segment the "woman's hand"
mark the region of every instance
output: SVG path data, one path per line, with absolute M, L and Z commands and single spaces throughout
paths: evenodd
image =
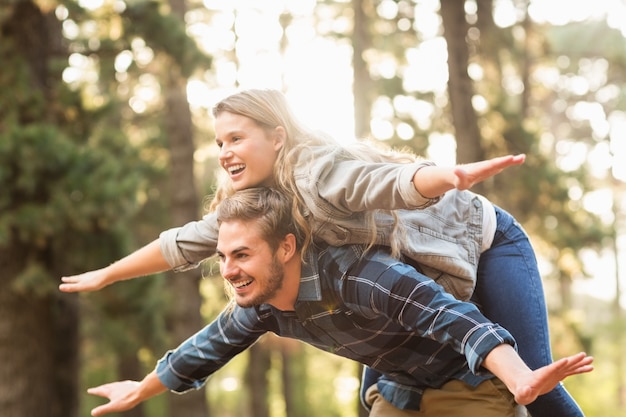
M 461 165 L 453 167 L 425 166 L 419 169 L 415 174 L 413 178 L 413 184 L 417 191 L 425 198 L 435 198 L 440 196 L 451 189 L 466 190 L 479 183 L 501 172 L 506 168 L 524 163 L 525 159 L 524 153 L 517 155 L 509 155 L 478 162 Z
M 159 239 L 157 239 L 136 251 L 116 262 L 106 267 L 76 275 L 63 277 L 61 278 L 62 282 L 59 287 L 60 291 L 71 292 L 96 291 L 116 282 L 154 274 L 172 269 L 171 268 L 161 253 Z
M 58 286 L 61 292 L 73 292 L 96 291 L 101 289 L 108 285 L 107 280 L 107 276 L 105 268 L 83 273 L 78 275 L 63 277 L 61 279 L 63 283 Z
M 455 176 L 454 187 L 459 190 L 465 190 L 470 188 L 476 184 L 481 182 L 500 173 L 506 168 L 524 163 L 525 159 L 525 154 L 518 155 L 510 155 L 473 163 L 456 166 L 454 172 Z

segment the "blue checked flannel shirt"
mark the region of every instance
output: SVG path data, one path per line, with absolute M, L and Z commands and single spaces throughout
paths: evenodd
M 319 247 L 311 249 L 302 268 L 301 280 L 295 311 L 281 311 L 265 304 L 250 309 L 231 304 L 211 323 L 172 351 L 167 352 L 157 365 L 156 370 L 160 381 L 171 390 L 179 392 L 201 387 L 208 377 L 254 343 L 266 332 L 303 341 L 320 349 L 363 363 L 385 375 L 377 384 L 381 394 L 398 408 L 418 410 L 423 390 L 427 388 L 438 388 L 451 379 L 458 379 L 474 386 L 494 376 L 480 366 L 486 355 L 496 346 L 505 343 L 515 346 L 514 338 L 503 328 L 485 318 L 473 304 L 456 300 L 431 279 L 418 273 L 415 268 L 390 257 L 386 248 L 373 248 L 363 254 L 363 246 L 348 245 L 341 247 Z

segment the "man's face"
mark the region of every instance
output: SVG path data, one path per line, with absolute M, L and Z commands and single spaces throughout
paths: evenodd
M 266 241 L 262 238 L 255 222 L 251 221 L 229 221 L 221 224 L 219 229 L 217 251 L 220 261 L 220 272 L 223 277 L 231 286 L 235 296 L 235 300 L 239 306 L 246 308 L 266 303 L 270 304 L 278 297 L 283 286 L 284 272 L 283 265 L 279 262 Z

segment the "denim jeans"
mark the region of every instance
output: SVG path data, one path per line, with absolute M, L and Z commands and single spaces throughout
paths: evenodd
M 476 288 L 472 299 L 480 308 L 486 317 L 507 329 L 516 339 L 520 356 L 532 370 L 552 362 L 545 296 L 535 254 L 527 235 L 521 226 L 508 212 L 496 207 L 497 227 L 492 247 L 480 255 Z M 559 384 L 553 391 L 540 397 L 526 407 L 532 417 L 584 417 L 582 411 L 563 386 Z M 366 390 L 378 379 L 379 374 L 366 367 L 364 370 L 361 391 L 361 400 L 363 404 Z
M 518 351 L 521 357 L 532 370 L 552 362 L 545 295 L 534 251 L 522 226 L 508 213 L 496 206 L 497 226 L 495 236 L 491 248 L 481 254 L 478 268 L 477 283 L 473 298 L 487 318 L 503 326 L 513 335 L 518 344 Z M 527 407 L 532 417 L 583 417 L 582 411 L 563 386 L 559 385 L 553 391 L 540 397 Z

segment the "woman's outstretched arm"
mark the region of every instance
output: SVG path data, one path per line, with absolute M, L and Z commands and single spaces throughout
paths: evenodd
M 453 167 L 425 166 L 417 171 L 413 178 L 413 183 L 417 191 L 423 196 L 429 198 L 434 198 L 443 195 L 445 192 L 455 188 L 459 190 L 465 190 L 470 188 L 474 185 L 487 179 L 501 172 L 505 169 L 512 166 L 521 165 L 525 160 L 525 154 L 511 155 L 499 157 L 483 161 L 460 165 Z
M 153 274 L 171 269 L 171 267 L 166 261 L 161 252 L 159 239 L 156 240 L 116 262 L 106 267 L 76 275 L 63 277 L 59 289 L 64 292 L 73 292 L 96 291 L 116 282 Z

